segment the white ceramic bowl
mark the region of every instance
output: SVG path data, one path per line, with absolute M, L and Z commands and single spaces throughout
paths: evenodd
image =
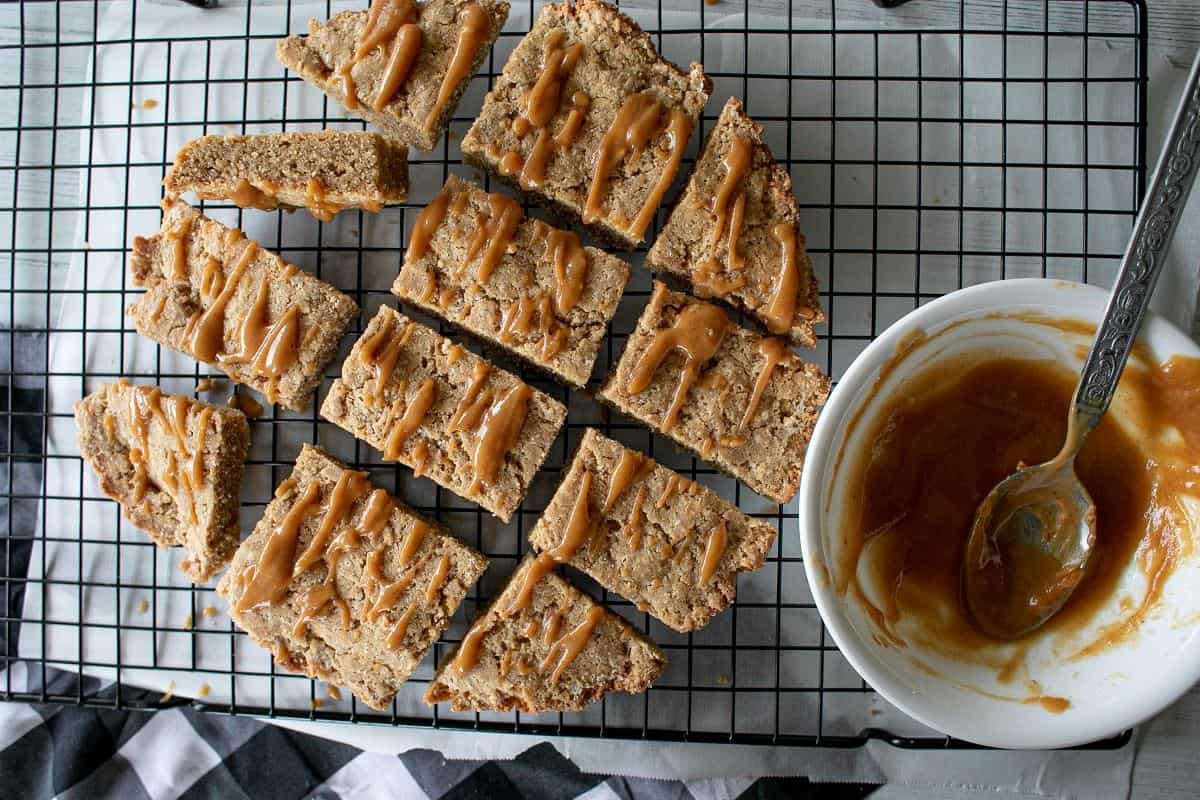
M 837 564 L 838 526 L 845 500 L 840 496 L 850 469 L 877 412 L 917 369 L 948 356 L 985 349 L 988 353 L 1054 358 L 1078 370 L 1082 340 L 1071 340 L 1060 331 L 1007 313 L 1099 322 L 1108 294 L 1093 287 L 1056 280 L 1020 279 L 978 285 L 949 294 L 908 314 L 870 344 L 848 369 L 827 401 L 808 450 L 800 493 L 800 529 L 806 572 L 819 612 L 838 647 L 863 678 L 888 701 L 918 721 L 950 735 L 984 745 L 1011 748 L 1047 748 L 1081 744 L 1115 734 L 1150 717 L 1174 701 L 1200 677 L 1200 557 L 1183 561 L 1169 578 L 1157 611 L 1128 642 L 1081 660 L 1064 663 L 1049 644 L 1031 650 L 1025 663 L 1044 694 L 1067 697 L 1071 707 L 1059 714 L 992 695 L 1013 696 L 1013 686 L 998 685 L 994 671 L 923 652 L 914 655 L 936 667 L 934 675 L 914 664 L 910 649 L 879 645 L 873 624 L 854 599 L 839 593 L 830 582 L 827 565 Z M 1140 336 L 1157 361 L 1178 354 L 1200 357 L 1200 347 L 1170 323 L 1150 315 Z M 877 393 L 869 395 L 883 364 L 919 330 L 932 336 L 950 324 L 969 321 L 911 351 L 888 375 Z M 865 404 L 840 465 L 836 462 L 852 417 Z M 1111 608 L 1102 610 L 1094 624 L 1117 618 L 1117 591 Z M 1121 580 L 1124 588 L 1136 585 L 1141 573 L 1131 566 Z

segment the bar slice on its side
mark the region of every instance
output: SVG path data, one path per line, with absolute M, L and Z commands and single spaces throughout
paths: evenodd
M 483 61 L 507 19 L 510 4 L 497 0 L 432 0 L 418 4 L 409 0 L 373 0 L 369 10 L 341 12 L 322 24 L 310 19 L 307 36 L 291 35 L 279 41 L 275 52 L 280 62 L 338 103 L 401 142 L 426 150 L 435 148 L 465 89 Z
M 588 574 L 608 590 L 625 597 L 675 630 L 685 632 L 700 629 L 735 600 L 738 573 L 760 569 L 777 534 L 773 525 L 748 517 L 713 491 L 588 428 L 562 483 L 528 537 L 535 548 Z
M 465 162 L 493 173 L 573 223 L 581 223 L 592 235 L 617 247 L 632 249 L 640 243 L 679 167 L 687 143 L 711 92 L 711 82 L 697 63 L 686 72 L 659 56 L 651 39 L 635 22 L 601 0 L 544 5 L 530 31 L 513 51 L 460 148 Z
M 615 313 L 631 270 L 625 262 L 599 249 L 582 246 L 576 233 L 552 228 L 540 220 L 525 218 L 518 202 L 504 195 L 487 193 L 473 183 L 451 175 L 437 198 L 421 213 L 410 241 L 404 264 L 391 290 L 401 299 L 508 350 L 572 386 L 581 387 L 589 380 L 607 325 Z
M 242 207 L 268 210 L 306 207 L 318 220 L 329 221 L 340 211 L 359 208 L 378 213 L 385 205 L 403 202 L 408 196 L 407 148 L 374 132 L 324 130 L 250 135 L 207 135 L 190 141 L 177 152 L 173 166 L 162 181 L 169 194 L 178 196 L 190 191 L 200 198 L 229 200 Z
M 197 401 L 184 396 L 165 395 L 155 386 L 135 386 L 122 381 L 103 386 L 74 405 L 80 451 L 97 475 L 102 492 L 120 504 L 123 515 L 160 546 L 181 546 L 189 553 L 179 566 L 193 582 L 205 582 L 231 559 L 239 541 L 239 502 L 245 456 L 249 445 L 249 427 L 241 411 Z
M 241 546 L 216 590 L 230 602 L 230 617 L 283 668 L 349 688 L 356 697 L 372 708 L 384 710 L 449 622 L 463 598 L 487 567 L 487 559 L 440 527 L 425 520 L 367 479 L 366 473 L 352 471 L 319 448 L 305 444 L 290 477 L 281 482 L 254 531 Z
M 161 229 L 155 236 L 134 238 L 130 267 L 134 284 L 148 290 L 127 309 L 137 332 L 161 344 L 221 369 L 232 379 L 263 393 L 268 400 L 304 412 L 325 368 L 336 353 L 339 340 L 357 314 L 357 304 L 334 287 L 302 271 L 245 237 L 242 232 L 207 218 L 181 200 L 164 199 Z
M 722 308 L 673 291 L 655 280 L 653 293 L 626 345 L 617 367 L 611 372 L 599 394 L 604 401 L 686 447 L 757 492 L 782 504 L 791 500 L 799 486 L 805 449 L 832 384 L 815 365 L 804 363 L 780 338 L 763 336 L 732 323 Z
M 645 692 L 661 673 L 667 660 L 658 647 L 638 630 L 551 571 L 555 562 L 546 555 L 525 558 L 487 611 L 476 619 L 459 646 L 443 660 L 423 699 L 429 704 L 450 702 L 453 711 L 507 711 L 515 709 L 529 713 L 579 710 L 612 691 Z
M 380 308 L 344 362 L 341 377 L 334 382 L 321 409 L 320 415 L 381 451 L 386 461 L 397 461 L 508 522 L 546 456 L 566 416 L 565 406 L 506 371 L 497 368 L 428 328 L 385 306 Z
M 730 97 L 711 133 L 681 195 L 647 255 L 647 266 L 690 282 L 698 296 L 716 298 L 748 313 L 773 334 L 785 336 L 794 344 L 812 348 L 817 342 L 813 327 L 824 319 L 817 288 L 800 229 L 800 216 L 787 168 L 776 161 L 762 138 L 762 126 L 748 116 L 738 98 Z

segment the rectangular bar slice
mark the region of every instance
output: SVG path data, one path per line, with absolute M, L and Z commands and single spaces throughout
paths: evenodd
M 425 520 L 367 479 L 366 473 L 351 471 L 319 448 L 305 444 L 290 477 L 280 484 L 254 531 L 241 546 L 216 590 L 230 602 L 230 617 L 283 668 L 349 688 L 356 697 L 374 709 L 384 709 L 446 627 L 467 592 L 485 570 L 488 559 L 441 528 Z
M 346 108 L 398 140 L 428 151 L 436 146 L 469 81 L 483 61 L 507 19 L 510 4 L 496 0 L 432 0 L 420 4 L 409 0 L 372 0 L 369 10 L 341 12 L 322 24 L 310 19 L 307 36 L 293 35 L 278 41 L 276 57 L 288 68 Z
M 529 536 L 532 546 L 584 572 L 608 590 L 625 597 L 675 630 L 685 632 L 701 628 L 735 599 L 738 573 L 760 569 L 777 534 L 773 526 L 745 515 L 713 491 L 588 428 L 561 484 Z
M 547 4 L 508 61 L 461 146 L 465 162 L 494 173 L 572 222 L 581 223 L 595 236 L 616 246 L 631 249 L 638 246 L 678 168 L 688 140 L 712 89 L 699 63 L 684 72 L 658 55 L 649 35 L 614 7 L 599 0 L 579 0 L 575 3 Z
M 505 371 L 494 367 L 429 328 L 407 318 L 388 307 L 381 307 L 353 348 L 322 407 L 320 415 L 381 451 L 386 461 L 397 461 L 509 522 L 556 437 L 566 415 L 565 406 Z
M 805 450 L 831 382 L 816 366 L 804 363 L 781 339 L 759 335 L 733 323 L 719 307 L 671 290 L 656 280 L 652 295 L 628 341 L 620 360 L 599 393 L 603 400 L 710 461 L 754 491 L 785 504 L 798 489 Z
M 444 659 L 424 697 L 427 704 L 450 702 L 454 711 L 577 711 L 612 691 L 644 692 L 662 672 L 667 659 L 649 638 L 553 572 L 554 561 L 544 554 L 538 557 L 527 556 L 485 613 L 477 618 L 457 649 Z
M 799 231 L 799 211 L 786 167 L 776 162 L 762 136 L 762 127 L 745 113 L 740 99 L 730 97 L 709 137 L 683 192 L 646 257 L 649 268 L 689 281 L 700 298 L 716 298 L 750 314 L 773 334 L 786 336 L 794 345 L 815 347 L 814 326 L 825 319 L 818 298 L 817 283 L 805 250 L 805 239 Z
M 130 265 L 134 284 L 148 290 L 126 309 L 138 333 L 224 371 L 231 379 L 262 392 L 268 400 L 298 411 L 305 410 L 325 368 L 336 353 L 339 340 L 357 314 L 357 305 L 342 292 L 293 266 L 233 229 L 207 218 L 182 201 L 168 198 L 163 203 L 164 213 L 159 234 L 134 239 Z
M 182 546 L 189 553 L 180 566 L 193 582 L 205 582 L 231 559 L 240 539 L 239 502 L 244 463 L 249 443 L 249 427 L 241 411 L 203 403 L 184 396 L 163 395 L 157 387 L 131 385 L 123 381 L 106 385 L 74 404 L 80 453 L 96 473 L 102 491 L 120 504 L 123 515 L 160 546 Z
M 630 273 L 627 263 L 596 248 L 583 247 L 576 233 L 552 228 L 540 220 L 525 218 L 518 202 L 502 194 L 489 194 L 473 183 L 451 175 L 440 194 L 418 217 L 401 272 L 391 290 L 401 299 L 512 352 L 567 383 L 581 388 L 590 377 L 606 328 L 615 313 Z
M 208 135 L 190 141 L 177 152 L 173 166 L 162 181 L 168 193 L 177 196 L 190 191 L 199 198 L 230 200 L 241 207 L 271 210 L 278 208 L 307 208 L 317 220 L 330 221 L 337 212 L 358 207 L 376 213 L 386 205 L 403 202 L 408 196 L 407 147 L 373 132 L 324 130 L 250 135 Z

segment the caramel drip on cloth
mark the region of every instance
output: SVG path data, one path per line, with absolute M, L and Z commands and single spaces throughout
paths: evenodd
M 724 175 L 708 209 L 713 217 L 713 227 L 708 243 L 710 254 L 694 271 L 693 280 L 698 286 L 712 294 L 724 295 L 745 285 L 745 278 L 739 274 L 728 280 L 719 277 L 721 266 L 718 254 L 723 237 L 725 241 L 727 271 L 736 273 L 744 269 L 745 262 L 738 250 L 738 240 L 743 226 L 746 196 L 743 183 L 752 162 L 752 149 L 750 141 L 741 136 L 735 136 L 722 160 Z
M 419 260 L 427 254 L 431 240 L 443 222 L 452 198 L 452 194 L 447 188 L 443 188 L 441 192 L 420 212 L 414 226 L 405 258 L 405 262 L 409 263 Z
M 592 472 L 585 468 L 581 477 L 575 503 L 569 516 L 566 528 L 563 533 L 563 537 L 556 547 L 548 551 L 548 555 L 553 559 L 560 562 L 569 562 L 579 550 L 590 542 L 593 526 L 589 508 L 589 498 L 592 481 Z
M 580 298 L 589 268 L 588 257 L 577 234 L 571 231 L 552 229 L 546 235 L 545 258 L 553 264 L 557 288 L 554 299 L 556 308 L 559 314 L 566 315 L 575 307 Z
M 485 412 L 479 425 L 478 440 L 473 459 L 475 479 L 469 494 L 475 494 L 484 486 L 491 484 L 496 480 L 506 455 L 515 445 L 527 419 L 529 399 L 533 395 L 530 386 L 519 382 L 498 399 Z
M 278 209 L 278 202 L 274 194 L 275 186 L 264 182 L 263 186 L 257 186 L 242 178 L 228 198 L 235 204 L 242 208 L 252 208 L 267 211 Z
M 704 584 L 711 580 L 715 574 L 728 544 L 728 534 L 726 522 L 722 520 L 709 532 L 704 556 L 698 576 L 699 583 Z
M 782 340 L 771 337 L 766 337 L 759 341 L 757 349 L 763 360 L 749 403 L 736 429 L 736 439 L 743 439 L 745 431 L 757 414 L 764 393 L 777 365 L 786 357 L 788 351 L 785 344 Z
M 609 488 L 603 507 L 602 514 L 608 515 L 622 496 L 647 465 L 648 460 L 643 454 L 626 449 L 622 451 L 621 456 L 611 478 Z
M 369 406 L 378 406 L 382 400 L 385 387 L 390 382 L 399 358 L 415 328 L 415 324 L 397 319 L 396 324 L 400 326 L 395 335 L 392 334 L 392 317 L 388 316 L 371 335 L 364 338 L 359 351 L 359 361 L 373 369 L 373 389 L 365 395 Z
M 439 119 L 461 81 L 468 76 L 471 71 L 478 53 L 489 32 L 490 20 L 486 12 L 477 3 L 471 2 L 464 7 L 458 17 L 462 24 L 454 53 L 447 67 L 436 99 L 425 120 L 425 128 L 432 128 Z
M 764 320 L 769 331 L 778 334 L 786 333 L 790 328 L 795 313 L 799 282 L 799 274 L 797 266 L 797 246 L 795 225 L 791 223 L 779 223 L 772 229 L 772 236 L 780 246 L 780 270 L 774 282 L 770 299 L 763 313 Z
M 187 260 L 187 243 L 192 230 L 193 220 L 190 216 L 184 216 L 173 230 L 167 233 L 167 238 L 171 241 L 173 246 L 172 279 L 176 281 L 186 281 L 188 277 Z
M 634 220 L 628 222 L 627 233 L 638 238 L 643 234 L 677 170 L 691 130 L 691 120 L 679 109 L 672 109 L 664 121 L 664 107 L 658 99 L 648 92 L 640 92 L 630 96 L 625 100 L 601 141 L 582 219 L 585 224 L 591 224 L 605 218 L 603 201 L 608 189 L 608 182 L 617 165 L 627 158 L 637 158 L 643 153 L 651 140 L 665 134 L 667 162 Z
M 188 338 L 188 345 L 197 359 L 211 363 L 224 348 L 224 337 L 225 310 L 249 264 L 254 260 L 258 253 L 258 244 L 250 240 L 242 253 L 231 274 L 224 284 L 220 292 L 208 308 L 194 318 L 195 322 L 191 323 L 191 332 Z
M 235 611 L 241 612 L 264 603 L 276 603 L 285 595 L 292 576 L 295 553 L 298 542 L 300 527 L 306 515 L 312 512 L 311 506 L 319 499 L 320 485 L 314 481 L 309 483 L 301 497 L 271 534 L 262 552 L 244 591 L 234 607 Z
M 716 354 L 730 326 L 728 318 L 722 310 L 708 303 L 692 303 L 683 308 L 671 326 L 655 332 L 647 349 L 642 353 L 629 376 L 626 388 L 630 394 L 637 394 L 648 388 L 663 361 L 675 350 L 681 351 L 685 357 L 675 395 L 663 419 L 662 430 L 669 431 L 675 427 L 681 409 L 704 364 Z
M 394 96 L 406 79 L 421 48 L 421 32 L 416 23 L 418 7 L 410 0 L 372 0 L 366 22 L 356 38 L 355 49 L 350 60 L 335 72 L 343 81 L 346 107 L 354 110 L 359 108 L 356 83 L 350 71 L 377 47 L 384 46 L 390 39 L 392 50 L 381 81 L 379 93 L 372 104 L 373 110 L 380 111 Z
M 553 665 L 553 671 L 550 677 L 551 683 L 557 683 L 563 673 L 587 645 L 596 626 L 604 618 L 604 610 L 598 606 L 593 606 L 588 609 L 585 620 L 574 629 L 555 641 L 545 659 L 538 669 L 544 673 Z
M 642 510 L 646 495 L 647 489 L 646 485 L 641 485 L 638 490 L 625 528 L 628 535 L 630 546 L 633 551 L 640 550 L 644 535 L 643 531 L 644 517 Z
M 397 461 L 404 445 L 411 436 L 421 425 L 437 397 L 437 386 L 434 378 L 430 377 L 424 380 L 412 398 L 406 404 L 401 414 L 398 409 L 394 410 L 390 431 L 386 440 L 383 455 L 386 461 Z M 404 401 L 402 397 L 397 399 L 397 405 Z
M 510 246 L 523 216 L 522 208 L 515 199 L 498 193 L 488 193 L 489 214 L 485 216 L 481 214 L 478 227 L 467 248 L 463 270 L 482 253 L 477 270 L 476 277 L 479 283 L 486 283 L 502 257 Z
M 326 188 L 315 178 L 310 178 L 306 184 L 305 199 L 305 206 L 316 219 L 325 222 L 330 222 L 341 209 L 341 206 L 326 199 Z

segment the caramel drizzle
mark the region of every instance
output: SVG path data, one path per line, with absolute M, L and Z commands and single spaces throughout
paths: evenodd
M 787 349 L 783 341 L 773 338 L 763 338 L 758 344 L 758 351 L 764 360 L 760 370 L 749 402 L 746 410 L 738 425 L 737 431 L 740 436 L 757 414 L 764 393 L 776 367 L 786 357 Z
M 562 538 L 556 547 L 548 551 L 548 555 L 553 559 L 560 562 L 569 562 L 579 550 L 589 542 L 593 528 L 588 503 L 592 480 L 592 472 L 585 468 L 581 477 L 579 489 Z
M 475 480 L 469 494 L 474 494 L 484 486 L 495 482 L 506 455 L 515 445 L 526 420 L 529 400 L 532 394 L 530 386 L 519 382 L 488 408 L 479 425 L 478 440 L 473 459 Z
M 723 237 L 727 235 L 727 263 L 729 271 L 738 271 L 744 268 L 744 260 L 738 252 L 737 245 L 744 213 L 745 193 L 743 182 L 749 170 L 752 154 L 750 141 L 741 136 L 734 136 L 729 149 L 722 159 L 724 175 L 709 209 L 714 218 L 714 225 L 709 239 L 710 257 L 704 262 L 707 273 L 714 274 L 720 271 L 717 255 L 717 250 Z
M 254 569 L 248 585 L 234 607 L 239 613 L 264 603 L 277 603 L 285 594 L 292 575 L 295 552 L 298 543 L 299 531 L 304 518 L 310 511 L 310 507 L 319 497 L 320 487 L 318 482 L 313 481 L 306 487 L 305 492 L 272 533 L 267 542 Z
M 550 645 L 558 639 L 562 624 L 564 613 L 563 609 L 547 609 L 542 622 L 542 626 L 544 629 L 543 641 L 546 645 Z
M 561 30 L 554 30 L 547 34 L 544 44 L 542 68 L 538 78 L 526 97 L 524 115 L 514 120 L 513 129 L 522 138 L 532 130 L 537 130 L 537 136 L 531 152 L 521 168 L 519 184 L 526 191 L 538 189 L 544 183 L 546 167 L 550 158 L 558 150 L 569 146 L 577 134 L 589 101 L 586 94 L 577 91 L 572 99 L 573 105 L 571 115 L 564 123 L 558 137 L 551 137 L 547 127 L 561 106 L 562 93 L 566 80 L 573 72 L 583 52 L 583 45 L 578 43 L 564 47 L 566 36 Z
M 538 301 L 533 297 L 522 296 L 516 304 L 509 304 L 502 313 L 499 340 L 503 343 L 510 343 L 517 332 L 527 336 L 531 331 L 533 315 L 537 309 Z
M 280 498 L 292 492 L 295 488 L 297 484 L 297 480 L 293 477 L 288 477 L 277 486 L 273 494 L 274 498 Z
M 497 170 L 502 177 L 510 177 L 518 173 L 522 168 L 524 163 L 521 158 L 520 154 L 514 151 L 507 151 L 502 156 L 497 166 Z
M 235 394 L 231 395 L 226 404 L 228 407 L 238 409 L 246 416 L 251 419 L 258 418 L 263 412 L 263 406 L 247 394 Z
M 192 455 L 191 464 L 191 479 L 193 488 L 199 488 L 203 486 L 205 481 L 204 470 L 204 448 L 207 432 L 213 411 L 212 407 L 206 406 L 201 411 L 198 422 L 197 439 Z
M 481 360 L 475 362 L 473 369 L 472 382 L 457 405 L 448 423 L 447 432 L 452 433 L 462 430 L 474 428 L 487 405 L 490 401 L 490 394 L 481 395 L 489 377 L 490 369 L 487 363 Z
M 392 319 L 389 315 L 376 329 L 372 334 L 363 340 L 359 354 L 360 361 L 373 369 L 373 390 L 367 394 L 367 405 L 376 406 L 382 402 L 384 390 L 391 379 L 400 356 L 415 330 L 415 323 L 395 320 L 400 327 L 396 336 L 391 335 Z
M 670 327 L 655 332 L 651 342 L 634 366 L 626 387 L 629 394 L 637 394 L 647 389 L 662 363 L 673 350 L 681 351 L 685 358 L 676 391 L 662 423 L 662 431 L 669 431 L 674 428 L 683 405 L 704 364 L 716 354 L 728 330 L 730 324 L 725 312 L 708 303 L 691 303 L 684 308 Z
M 530 619 L 524 632 L 524 638 L 532 640 L 537 634 L 541 627 L 541 621 L 535 617 Z
M 482 284 L 486 283 L 500 260 L 512 243 L 513 238 L 523 217 L 523 212 L 519 203 L 511 197 L 496 193 L 488 193 L 489 214 L 485 217 L 481 214 L 479 226 L 468 246 L 463 270 L 482 252 L 475 279 Z
M 166 303 L 169 298 L 169 294 L 166 290 L 162 290 L 150 314 L 149 319 L 151 323 L 156 323 L 161 316 L 162 313 L 165 308 Z
M 486 613 L 478 617 L 464 636 L 452 662 L 451 666 L 459 676 L 465 675 L 474 669 L 478 662 L 480 649 L 484 638 L 491 630 L 484 625 L 489 617 Z
M 324 512 L 321 525 L 305 550 L 295 562 L 292 571 L 293 578 L 300 576 L 318 561 L 324 559 L 329 539 L 336 527 L 344 521 L 349 511 L 365 492 L 364 473 L 344 469 L 331 493 Z
M 555 297 L 555 305 L 559 314 L 566 315 L 574 308 L 579 301 L 588 272 L 588 257 L 576 233 L 552 228 L 546 235 L 545 257 L 552 262 L 558 288 Z
M 610 513 L 620 499 L 647 464 L 648 460 L 645 456 L 632 450 L 624 449 L 611 478 L 608 492 L 603 505 L 602 515 L 606 515 Z
M 794 224 L 785 222 L 775 225 L 771 234 L 780 247 L 780 270 L 773 285 L 771 297 L 764 312 L 763 317 L 769 331 L 778 334 L 786 333 L 790 328 L 795 313 L 799 283 L 799 274 L 796 261 L 797 253 L 796 233 Z
M 460 360 L 464 353 L 463 348 L 457 344 L 453 344 L 447 352 L 447 358 L 448 362 L 451 366 L 455 364 Z
M 305 206 L 316 219 L 325 222 L 330 222 L 342 207 L 326 200 L 326 188 L 315 178 L 311 178 L 307 181 L 305 195 Z
M 188 345 L 198 360 L 212 362 L 223 348 L 224 336 L 225 310 L 247 268 L 257 255 L 258 247 L 257 242 L 249 241 L 229 278 L 224 284 L 219 294 L 209 307 L 197 316 L 192 324 Z
M 356 48 L 350 60 L 335 72 L 343 81 L 346 107 L 352 110 L 359 109 L 356 83 L 350 71 L 377 47 L 383 46 L 387 40 L 392 40 L 392 49 L 377 96 L 372 104 L 374 111 L 380 111 L 391 100 L 407 78 L 421 47 L 421 32 L 416 23 L 417 9 L 412 0 L 372 0 L 366 22 L 356 38 Z
M 668 479 L 663 491 L 655 503 L 655 508 L 660 509 L 664 508 L 666 504 L 675 493 L 682 479 L 677 474 L 671 474 Z
M 691 119 L 680 109 L 672 109 L 666 131 L 667 161 L 656 183 L 647 197 L 627 232 L 640 239 L 649 225 L 668 188 L 673 180 L 681 162 L 685 146 L 690 136 L 692 125 Z
M 459 17 L 462 23 L 454 53 L 443 77 L 437 97 L 425 120 L 425 128 L 432 128 L 437 122 L 462 80 L 467 77 L 473 67 L 476 56 L 489 31 L 490 21 L 485 11 L 476 3 L 472 2 L 464 7 Z
M 415 447 L 411 458 L 414 477 L 423 477 L 426 473 L 426 468 L 429 456 L 429 448 L 426 441 L 420 440 Z
M 201 275 L 200 290 L 202 298 L 211 300 L 223 287 L 225 282 L 221 263 L 215 258 L 208 256 Z
M 189 216 L 184 216 L 176 227 L 167 234 L 173 245 L 173 269 L 172 278 L 177 281 L 186 281 L 188 277 L 187 260 L 187 242 L 192 230 L 193 219 Z
M 721 520 L 709 533 L 704 556 L 698 578 L 701 585 L 710 581 L 715 574 L 728 544 L 728 533 L 725 521 Z
M 139 503 L 143 500 L 149 481 L 147 469 L 150 457 L 149 429 L 151 417 L 158 419 L 165 431 L 174 437 L 176 450 L 168 451 L 163 484 L 183 513 L 185 507 L 189 521 L 194 524 L 198 521 L 194 492 L 198 482 L 196 475 L 202 483 L 203 444 L 212 411 L 209 407 L 202 410 L 197 425 L 197 442 L 195 450 L 189 455 L 187 444 L 187 415 L 194 401 L 182 396 L 176 396 L 164 412 L 161 391 L 156 387 L 136 387 L 129 396 L 131 427 L 138 446 L 130 448 L 130 459 L 135 468 L 134 483 L 135 502 Z M 180 470 L 179 461 L 190 458 L 190 472 Z
M 343 628 L 348 628 L 350 623 L 350 612 L 347 603 L 341 598 L 333 584 L 326 581 L 315 585 L 305 594 L 302 609 L 292 630 L 292 636 L 302 636 L 310 621 L 331 601 L 337 604 L 341 613 Z
M 235 204 L 242 208 L 252 208 L 267 211 L 278 209 L 278 202 L 274 193 L 277 187 L 270 183 L 265 181 L 263 186 L 257 186 L 242 178 L 228 198 Z
M 498 339 L 505 344 L 512 342 L 516 332 L 527 338 L 532 330 L 532 320 L 535 313 L 538 315 L 541 344 L 540 352 L 543 359 L 550 360 L 559 354 L 566 346 L 568 335 L 566 328 L 555 318 L 550 295 L 543 294 L 539 296 L 521 296 L 515 305 L 509 305 L 502 313 Z
M 417 608 L 416 603 L 410 605 L 397 621 L 387 637 L 386 643 L 389 649 L 395 650 L 399 647 L 403 640 L 412 618 Z
M 531 607 L 534 589 L 549 572 L 553 569 L 556 562 L 549 553 L 541 553 L 534 559 L 530 563 L 526 569 L 520 587 L 506 608 L 504 614 L 509 616 Z
M 640 550 L 644 536 L 643 529 L 644 516 L 642 510 L 648 488 L 644 484 L 638 488 L 626 527 L 631 548 L 634 552 Z
M 404 445 L 414 432 L 420 427 L 437 397 L 437 386 L 434 378 L 430 377 L 424 380 L 411 400 L 407 404 L 402 415 L 394 419 L 384 447 L 384 459 L 390 461 L 398 460 Z M 403 396 L 397 402 L 403 402 Z
M 443 222 L 452 198 L 452 194 L 448 188 L 443 188 L 441 192 L 420 212 L 414 225 L 405 259 L 407 264 L 424 258 L 428 252 L 431 241 Z
M 416 519 L 405 538 L 399 557 L 399 565 L 402 569 L 412 562 L 414 556 L 426 539 L 431 529 L 430 525 L 422 520 Z
M 425 599 L 426 605 L 432 605 L 439 595 L 448 577 L 451 562 L 448 555 L 443 554 L 440 559 L 437 569 L 431 579 L 425 594 Z
M 550 677 L 551 683 L 557 683 L 563 673 L 587 645 L 597 624 L 603 619 L 604 611 L 598 606 L 592 606 L 588 610 L 585 620 L 574 629 L 553 643 L 549 652 L 539 668 L 544 673 L 553 665 L 553 671 Z
M 550 297 L 544 295 L 539 303 L 540 325 L 540 330 L 542 337 L 541 355 L 543 359 L 548 360 L 555 358 L 566 346 L 568 338 L 568 332 L 565 326 L 559 323 L 554 315 Z

